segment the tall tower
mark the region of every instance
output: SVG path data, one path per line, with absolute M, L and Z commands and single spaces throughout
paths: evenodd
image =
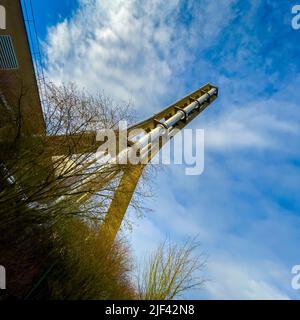
M 3 0 L 6 16 L 5 30 L 0 30 L 0 123 L 0 163 L 5 163 L 6 159 L 14 155 L 2 150 L 12 150 L 9 137 L 17 135 L 19 141 L 41 138 L 43 146 L 50 149 L 52 145 L 56 145 L 55 152 L 49 158 L 66 154 L 71 150 L 75 154 L 95 153 L 101 144 L 96 138 L 98 132 L 94 131 L 84 132 L 80 135 L 66 136 L 47 136 L 36 78 L 26 32 L 20 1 L 16 0 Z M 113 242 L 118 232 L 139 180 L 145 167 L 163 146 L 174 136 L 174 132 L 184 128 L 213 102 L 218 97 L 218 88 L 211 84 L 207 84 L 151 117 L 129 128 L 125 149 L 119 150 L 114 160 L 125 157 L 138 150 L 144 160 L 139 163 L 123 166 L 118 170 L 112 170 L 104 175 L 101 171 L 93 173 L 93 178 L 87 177 L 82 184 L 78 184 L 73 192 L 73 199 L 78 203 L 84 203 L 115 178 L 117 174 L 121 176 L 100 231 L 100 236 L 105 234 L 105 238 L 108 239 L 108 245 Z M 15 120 L 10 114 L 18 114 L 16 110 L 11 110 L 14 105 L 22 106 L 19 114 L 22 124 L 20 132 Z M 138 128 L 145 132 L 144 136 L 140 137 L 136 134 Z M 106 168 L 113 166 L 113 161 L 107 163 Z M 18 104 L 20 96 L 24 99 Z M 161 136 L 165 136 L 163 140 L 159 140 Z M 64 201 L 63 197 L 58 201 Z M 2 123 L 1 119 L 6 119 Z
M 218 96 L 218 87 L 208 84 L 199 89 L 168 107 L 150 118 L 135 125 L 129 129 L 129 132 L 135 129 L 143 129 L 147 134 L 139 139 L 135 143 L 129 142 L 129 147 L 122 152 L 128 154 L 137 150 L 144 154 L 143 159 L 143 163 L 129 166 L 124 172 L 119 185 L 115 192 L 114 196 L 105 219 L 101 227 L 101 232 L 105 233 L 105 238 L 113 242 L 120 227 L 138 182 L 145 167 L 151 160 L 168 141 L 174 137 L 173 133 L 186 127 L 189 123 L 209 106 Z M 163 141 L 156 141 L 163 135 L 164 137 Z M 134 134 L 131 138 L 135 139 Z

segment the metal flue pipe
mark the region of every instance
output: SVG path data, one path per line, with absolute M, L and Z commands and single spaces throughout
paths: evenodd
M 135 142 L 134 145 L 123 150 L 115 157 L 111 159 L 98 170 L 92 174 L 83 181 L 84 185 L 89 182 L 93 182 L 96 175 L 105 172 L 114 165 L 119 164 L 123 164 L 128 163 L 128 159 L 131 159 L 131 155 L 135 155 L 138 150 L 142 150 L 146 151 L 148 148 L 150 151 L 149 144 L 154 145 L 157 141 L 165 132 L 178 124 L 179 121 L 183 120 L 196 109 L 201 108 L 212 96 L 217 95 L 217 88 L 213 88 L 206 93 L 181 110 L 178 110 L 175 115 L 174 115 L 168 119 L 157 124 L 156 128 L 155 128 Z M 84 191 L 85 186 L 81 187 L 79 184 L 72 192 L 76 193 Z M 143 158 L 147 156 L 147 152 L 141 152 Z
M 124 160 L 124 157 L 130 156 L 130 152 L 136 152 L 136 150 L 140 150 L 146 147 L 151 142 L 153 145 L 161 135 L 168 129 L 175 126 L 178 122 L 182 120 L 187 116 L 193 111 L 203 106 L 203 104 L 209 100 L 213 96 L 217 94 L 217 88 L 212 88 L 212 89 L 190 104 L 181 110 L 178 110 L 177 113 L 168 119 L 158 124 L 157 127 L 141 138 L 132 146 L 122 151 L 116 158 L 111 160 L 112 161 Z M 123 162 L 116 162 L 119 163 L 125 163 Z

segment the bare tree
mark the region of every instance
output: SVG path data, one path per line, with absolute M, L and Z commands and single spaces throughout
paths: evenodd
M 60 253 L 57 247 L 61 247 L 61 240 L 68 226 L 75 224 L 78 230 L 80 224 L 88 226 L 93 233 L 93 237 L 97 238 L 96 231 L 103 220 L 121 174 L 127 168 L 121 165 L 107 166 L 97 160 L 95 153 L 99 145 L 96 139 L 96 131 L 103 128 L 116 129 L 120 120 L 133 121 L 130 103 L 117 104 L 102 94 L 93 96 L 84 91 L 77 89 L 75 85 L 67 85 L 57 86 L 50 83 L 47 88 L 47 96 L 44 107 L 46 134 L 38 136 L 20 136 L 22 122 L 16 124 L 18 134 L 9 147 L 5 147 L 5 152 L 1 152 L 0 168 L 1 172 L 0 205 L 0 251 L 1 263 L 11 269 L 10 288 L 17 294 L 22 296 L 29 288 L 34 279 L 45 269 L 49 268 Z M 141 198 L 146 194 L 143 189 L 139 189 L 132 204 L 137 209 L 141 207 Z M 21 106 L 15 106 L 13 110 L 21 110 Z M 86 243 L 82 241 L 82 252 Z M 94 266 L 101 266 L 101 262 Z M 15 115 L 15 119 L 21 118 Z
M 45 214 L 58 217 L 67 214 L 82 216 L 86 218 L 95 218 L 101 221 L 113 194 L 121 170 L 126 170 L 126 166 L 118 165 L 107 167 L 97 160 L 95 153 L 100 144 L 96 141 L 97 129 L 117 129 L 119 121 L 124 120 L 130 123 L 133 118 L 130 103 L 120 105 L 115 103 L 110 99 L 101 94 L 93 96 L 84 91 L 78 90 L 75 85 L 65 86 L 57 86 L 50 83 L 47 88 L 47 97 L 45 107 L 46 136 L 32 137 L 23 137 L 18 144 L 16 152 L 11 153 L 11 157 L 1 162 L 2 178 L 6 185 L 0 194 L 0 201 L 1 207 L 8 215 L 11 201 L 17 206 L 44 207 Z M 141 196 L 147 194 L 139 189 L 136 194 L 135 200 L 131 204 L 139 209 L 139 201 Z M 5 219 L 3 213 L 1 219 Z
M 197 275 L 205 266 L 206 262 L 206 258 L 203 253 L 197 254 L 195 251 L 199 246 L 195 240 L 190 240 L 182 246 L 168 242 L 163 242 L 151 256 L 145 261 L 143 269 L 138 276 L 138 290 L 139 298 L 143 300 L 171 300 L 180 297 L 188 291 L 194 288 L 199 288 L 203 286 L 206 281 Z

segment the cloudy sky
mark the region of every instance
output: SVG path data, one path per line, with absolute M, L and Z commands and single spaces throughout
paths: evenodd
M 199 128 L 205 129 L 205 170 L 201 176 L 186 176 L 184 166 L 169 166 L 157 176 L 153 185 L 157 195 L 145 204 L 153 210 L 142 220 L 137 220 L 130 236 L 136 257 L 142 257 L 168 236 L 179 243 L 196 234 L 209 258 L 205 276 L 210 280 L 203 290 L 191 292 L 187 297 L 198 299 L 240 299 L 300 298 L 300 293 L 291 288 L 291 267 L 300 263 L 300 148 L 300 73 L 300 32 L 291 28 L 293 0 L 151 0 L 77 0 L 32 0 L 38 31 L 46 61 L 47 75 L 52 81 L 73 81 L 92 92 L 100 90 L 120 101 L 131 99 L 134 103 L 139 119 L 148 116 L 208 82 L 218 85 L 220 89 L 219 99 L 189 126 L 194 129 Z

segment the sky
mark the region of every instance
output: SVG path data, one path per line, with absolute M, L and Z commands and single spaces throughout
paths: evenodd
M 101 91 L 119 101 L 133 101 L 137 116 L 141 120 L 208 82 L 219 86 L 219 98 L 188 126 L 193 129 L 202 128 L 205 132 L 205 169 L 201 176 L 185 176 L 185 166 L 169 165 L 153 179 L 154 198 L 147 200 L 145 206 L 153 210 L 140 220 L 130 213 L 134 223 L 133 229 L 129 236 L 137 261 L 146 255 L 168 237 L 179 244 L 196 235 L 208 260 L 204 276 L 209 280 L 203 289 L 190 292 L 185 297 L 195 299 L 299 299 L 300 292 L 291 288 L 291 268 L 300 262 L 300 151 L 299 147 L 300 129 L 300 31 L 291 28 L 292 8 L 298 0 L 172 0 L 168 1 L 108 0 L 32 0 L 40 40 L 44 57 L 47 78 L 57 83 L 72 81 L 92 92 Z

